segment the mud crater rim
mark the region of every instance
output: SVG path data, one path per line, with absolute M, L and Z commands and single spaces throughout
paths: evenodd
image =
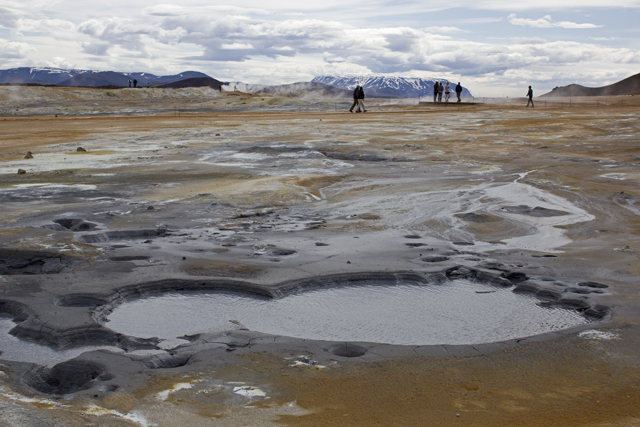
M 566 331 L 605 319 L 610 313 L 609 307 L 587 302 L 588 295 L 571 293 L 573 288 L 567 287 L 567 295 L 538 288 L 536 284 L 526 284 L 527 276 L 518 272 L 509 272 L 498 275 L 465 268 L 453 268 L 443 274 L 393 273 L 387 274 L 375 273 L 332 276 L 303 280 L 274 287 L 263 288 L 259 291 L 225 286 L 208 287 L 199 289 L 170 289 L 116 299 L 107 305 L 95 308 L 100 324 L 109 330 L 113 325 L 111 315 L 120 308 L 129 303 L 143 304 L 150 299 L 159 299 L 171 297 L 187 298 L 194 294 L 202 298 L 207 294 L 215 294 L 212 298 L 218 298 L 222 295 L 265 301 L 283 301 L 288 298 L 303 296 L 309 293 L 322 293 L 338 290 L 354 291 L 363 287 L 385 290 L 406 286 L 412 286 L 424 288 L 467 280 L 477 286 L 484 286 L 483 290 L 476 290 L 475 294 L 491 294 L 501 290 L 518 298 L 524 294 L 531 297 L 527 304 L 574 315 L 580 318 L 580 322 L 566 323 L 568 317 L 558 317 L 558 327 L 552 324 L 549 328 L 536 330 L 518 335 L 500 335 L 490 339 L 467 342 L 407 342 L 347 336 L 319 336 L 270 330 L 268 326 L 244 326 L 245 321 L 228 320 L 239 327 L 214 326 L 210 329 L 188 329 L 190 322 L 183 323 L 184 328 L 172 336 L 161 336 L 157 334 L 147 334 L 114 328 L 118 333 L 137 339 L 172 339 L 187 336 L 197 336 L 211 332 L 220 333 L 226 330 L 241 330 L 254 332 L 265 335 L 289 337 L 306 341 L 329 341 L 341 343 L 364 342 L 380 344 L 420 346 L 437 345 L 472 345 L 506 341 L 540 335 L 550 332 Z M 343 352 L 339 343 L 328 351 L 332 353 Z M 335 354 L 344 357 L 355 357 L 344 354 Z

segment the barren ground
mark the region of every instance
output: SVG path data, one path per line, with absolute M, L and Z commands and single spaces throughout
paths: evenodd
M 200 335 L 170 355 L 189 362 L 172 364 L 144 354 L 144 342 L 119 340 L 120 353 L 97 351 L 82 354 L 71 370 L 101 365 L 102 371 L 75 388 L 25 359 L 5 358 L 7 335 L 0 336 L 0 425 L 321 426 L 640 426 L 640 262 L 640 190 L 640 97 L 625 97 L 537 100 L 534 110 L 519 100 L 492 100 L 469 106 L 417 104 L 417 100 L 369 100 L 367 114 L 348 114 L 349 100 L 261 97 L 201 90 L 113 90 L 0 87 L 0 309 L 18 325 L 11 334 L 50 346 L 115 345 L 116 340 L 97 324 L 96 307 L 118 302 L 114 295 L 163 280 L 165 290 L 196 283 L 234 283 L 233 287 L 277 291 L 282 284 L 331 275 L 406 274 L 432 275 L 450 271 L 490 272 L 498 280 L 520 272 L 527 280 L 513 282 L 543 299 L 611 309 L 604 318 L 585 327 L 506 342 L 475 346 L 390 346 L 356 343 L 365 353 L 350 358 L 336 353 L 332 343 L 264 336 L 255 331 L 233 330 Z M 266 393 L 266 398 L 233 392 L 238 387 Z M 69 228 L 62 219 L 76 219 L 92 228 Z M 606 287 L 576 286 L 589 281 Z

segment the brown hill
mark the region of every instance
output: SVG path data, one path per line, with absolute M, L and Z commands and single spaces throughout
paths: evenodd
M 627 95 L 636 95 L 640 94 L 640 73 L 639 73 L 614 84 L 597 88 L 590 88 L 575 84 L 562 87 L 555 87 L 552 91 L 541 96 L 542 97 L 557 97 L 580 96 L 604 96 Z

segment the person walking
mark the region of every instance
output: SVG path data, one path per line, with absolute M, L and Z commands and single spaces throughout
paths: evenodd
M 131 88 L 132 84 L 132 82 L 133 81 L 129 80 L 128 81 L 129 88 Z
M 442 95 L 444 91 L 444 82 L 443 82 L 439 84 L 438 89 L 438 102 L 442 102 Z
M 462 87 L 460 84 L 460 82 L 459 81 L 455 89 L 455 90 L 457 97 L 457 103 L 460 103 L 461 101 L 461 97 Z
M 360 109 L 358 105 L 358 93 L 360 86 L 358 85 L 357 84 L 353 92 L 353 102 L 351 108 L 348 110 L 352 113 L 354 112 L 353 110 L 357 105 L 358 107 L 356 112 L 360 112 Z
M 533 99 L 533 91 L 531 86 L 529 86 L 528 89 L 527 95 L 526 95 L 528 98 L 527 106 L 525 107 L 529 107 L 529 103 L 533 109 L 534 105 L 532 97 Z
M 137 79 L 134 79 L 133 82 L 133 87 L 136 88 L 137 86 Z
M 439 83 L 437 81 L 434 83 L 433 90 L 433 95 L 434 97 L 433 102 L 435 103 L 437 102 L 437 98 L 438 94 Z
M 445 92 L 445 102 L 448 102 L 450 98 L 450 84 L 447 80 L 446 85 L 444 90 Z
M 361 109 L 363 113 L 367 112 L 366 108 L 365 110 L 364 102 L 365 96 L 364 91 L 362 86 L 360 86 L 358 90 L 358 105 L 359 109 Z

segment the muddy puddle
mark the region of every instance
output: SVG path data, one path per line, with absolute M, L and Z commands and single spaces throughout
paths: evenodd
M 113 311 L 106 326 L 117 332 L 132 336 L 171 339 L 194 333 L 244 329 L 265 333 L 314 340 L 372 342 L 405 345 L 476 344 L 520 338 L 569 328 L 589 322 L 575 310 L 542 307 L 536 298 L 515 293 L 507 288 L 497 288 L 461 279 L 437 285 L 401 284 L 389 287 L 373 283 L 352 287 L 341 287 L 304 292 L 273 300 L 229 292 L 187 293 L 169 293 L 126 302 Z

